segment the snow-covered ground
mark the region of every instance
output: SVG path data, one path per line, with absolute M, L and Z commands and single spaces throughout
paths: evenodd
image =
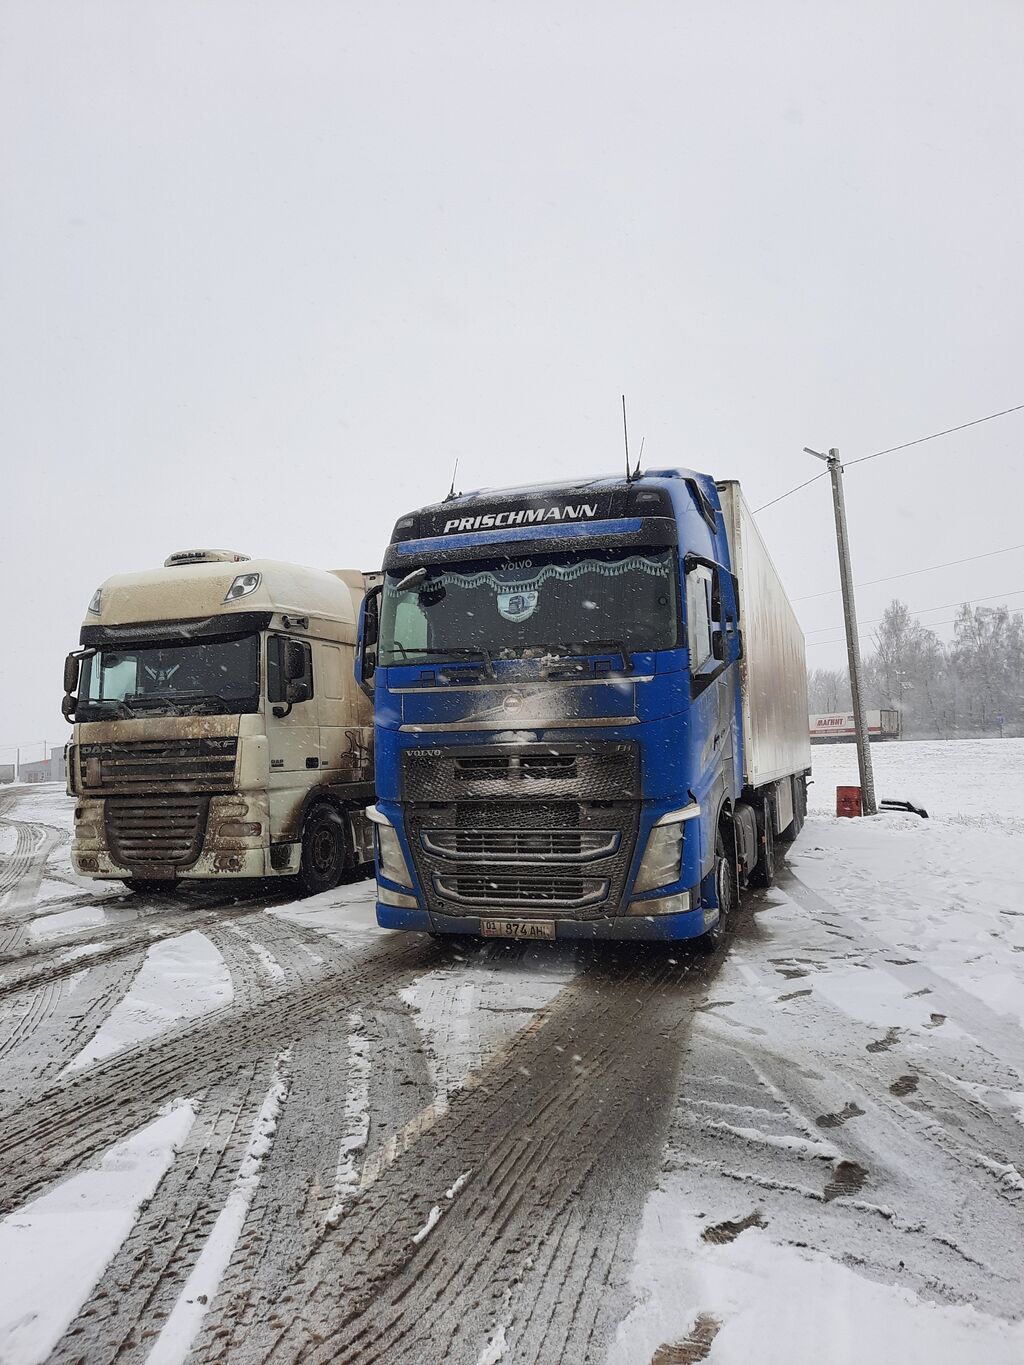
M 195 931 L 154 945 L 148 952 L 127 993 L 112 1011 L 88 1044 L 69 1065 L 68 1070 L 74 1071 L 110 1057 L 126 1047 L 138 1044 L 179 1022 L 228 1005 L 232 998 L 231 979 L 223 957 L 204 935 Z
M 902 1362 L 913 1356 L 938 1365 L 1018 1365 L 1024 1358 L 1023 1298 L 996 1285 L 1019 1277 L 1024 1234 L 1024 897 L 1020 875 L 1024 827 L 1024 740 L 873 745 L 876 791 L 924 805 L 930 819 L 896 813 L 856 821 L 835 817 L 835 786 L 858 783 L 854 746 L 816 747 L 810 815 L 784 874 L 733 947 L 695 1024 L 685 1079 L 670 1129 L 661 1180 L 646 1202 L 632 1275 L 635 1305 L 620 1327 L 609 1365 L 640 1365 L 668 1343 L 679 1348 L 661 1359 L 796 1365 Z M 845 1222 L 838 1228 L 828 1182 L 846 1169 Z M 952 1247 L 962 1269 L 947 1282 L 935 1250 Z
M 800 1365 L 896 1365 L 912 1354 L 937 1365 L 1019 1365 L 1024 1359 L 1024 892 L 1024 740 L 874 746 L 878 795 L 911 798 L 930 814 L 836 819 L 835 785 L 857 782 L 853 746 L 815 748 L 809 819 L 771 890 L 746 897 L 725 956 L 503 943 L 451 948 L 375 926 L 372 883 L 358 882 L 302 902 L 143 898 L 74 878 L 67 859 L 71 803 L 56 787 L 22 791 L 0 816 L 0 1199 L 0 1361 L 148 1359 L 153 1362 L 261 1361 L 285 1340 L 287 1359 L 335 1359 L 347 1342 L 320 1338 L 341 1316 L 392 1360 L 667 1365 L 700 1361 Z M 158 1305 L 144 1350 L 130 1334 Z

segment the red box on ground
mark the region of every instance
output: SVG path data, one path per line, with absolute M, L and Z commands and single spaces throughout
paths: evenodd
M 863 814 L 862 797 L 862 789 L 858 786 L 837 786 L 836 813 L 838 817 L 858 817 Z

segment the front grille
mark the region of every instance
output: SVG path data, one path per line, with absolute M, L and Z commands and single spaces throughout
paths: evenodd
M 555 908 L 578 909 L 601 902 L 608 893 L 608 879 L 550 875 L 546 876 L 532 874 L 508 875 L 479 872 L 434 876 L 435 888 L 442 897 L 461 905 L 486 907 Z
M 206 823 L 208 801 L 202 796 L 170 796 L 150 799 L 112 798 L 105 803 L 105 821 L 108 846 L 115 861 L 124 866 L 167 864 L 183 867 L 193 865 L 201 852 Z
M 483 778 L 515 779 L 520 778 L 575 778 L 577 774 L 577 759 L 575 754 L 548 753 L 500 754 L 455 758 L 454 763 L 454 776 L 456 780 L 476 780 Z
M 622 835 L 618 830 L 547 829 L 445 829 L 429 828 L 421 831 L 421 845 L 427 852 L 450 860 L 497 863 L 538 861 L 566 863 L 586 861 L 610 856 L 616 852 Z
M 625 743 L 528 742 L 442 749 L 418 748 L 406 750 L 402 756 L 402 799 L 410 802 L 539 800 L 544 802 L 574 800 L 620 800 L 640 797 L 639 752 L 636 745 Z
M 574 741 L 551 743 L 526 742 L 406 750 L 402 757 L 402 791 L 408 840 L 429 908 L 436 913 L 470 915 L 499 911 L 587 919 L 614 912 L 621 902 L 637 835 L 640 789 L 639 747 L 625 742 Z
M 580 812 L 577 804 L 570 802 L 541 803 L 533 801 L 509 801 L 493 804 L 485 802 L 466 802 L 455 805 L 455 824 L 461 829 L 533 829 L 539 827 L 550 830 L 577 829 L 580 825 Z
M 103 791 L 142 792 L 157 790 L 225 791 L 233 788 L 238 739 L 232 736 L 199 739 L 149 740 L 82 744 L 78 751 L 82 789 L 90 794 Z

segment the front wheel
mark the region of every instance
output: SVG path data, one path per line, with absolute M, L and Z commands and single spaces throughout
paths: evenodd
M 303 829 L 300 864 L 297 880 L 301 895 L 309 896 L 332 889 L 339 884 L 346 868 L 347 847 L 345 826 L 341 816 L 333 807 L 322 805 L 317 807 L 308 815 Z
M 713 952 L 725 942 L 729 915 L 734 905 L 735 898 L 734 894 L 735 882 L 734 869 L 723 834 L 719 831 L 716 838 L 715 875 L 715 889 L 718 902 L 719 914 L 716 923 L 696 940 L 698 948 L 706 952 Z

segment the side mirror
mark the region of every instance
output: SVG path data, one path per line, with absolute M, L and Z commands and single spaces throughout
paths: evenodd
M 294 682 L 305 677 L 307 669 L 307 659 L 305 647 L 301 643 L 290 640 L 286 642 L 284 664 L 284 679 L 286 684 Z
M 286 701 L 289 706 L 309 700 L 310 690 L 308 683 L 304 681 L 298 681 L 291 679 L 286 684 L 285 693 Z
M 360 607 L 355 665 L 355 677 L 358 684 L 369 697 L 373 696 L 373 679 L 376 671 L 379 634 L 379 612 L 383 589 L 383 585 L 377 585 L 366 594 Z
M 74 693 L 78 685 L 80 670 L 80 656 L 74 653 L 69 653 L 65 660 L 63 674 L 63 684 L 65 695 Z
M 78 703 L 78 698 L 73 695 L 67 694 L 62 698 L 61 709 L 62 713 L 66 721 L 71 724 L 75 724 L 74 716 Z

